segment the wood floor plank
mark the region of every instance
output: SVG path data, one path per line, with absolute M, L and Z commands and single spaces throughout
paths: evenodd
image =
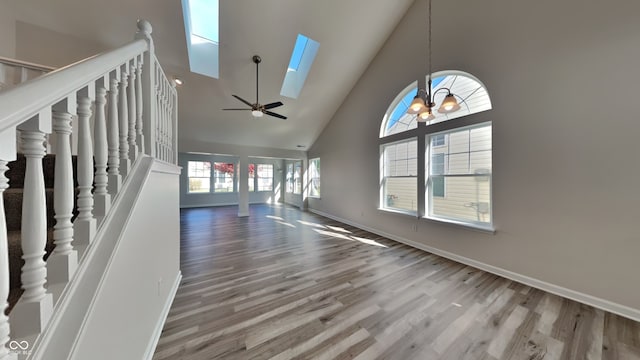
M 183 279 L 166 322 L 153 359 L 207 360 L 211 359 L 250 360 L 328 359 L 453 360 L 595 360 L 640 360 L 640 324 L 636 322 L 413 248 L 350 226 L 287 206 L 251 205 L 249 217 L 239 218 L 235 207 L 181 209 L 181 265 Z

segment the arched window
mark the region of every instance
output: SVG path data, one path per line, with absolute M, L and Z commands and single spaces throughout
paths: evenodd
M 434 111 L 435 119 L 430 121 L 428 124 L 432 124 L 461 117 L 491 109 L 491 102 L 485 87 L 479 80 L 470 74 L 458 71 L 443 71 L 432 74 L 432 93 L 436 93 L 433 100 L 436 104 L 440 104 L 447 92 L 442 91 L 437 91 L 443 88 L 448 88 L 456 97 L 461 106 L 461 110 L 448 114 L 442 114 Z M 414 82 L 401 91 L 391 104 L 385 114 L 382 124 L 380 134 L 381 138 L 387 136 L 417 128 L 417 116 L 406 113 L 417 91 L 417 82 Z
M 461 108 L 456 112 L 444 114 L 434 111 L 435 119 L 418 126 L 417 116 L 406 113 L 417 91 L 417 81 L 411 84 L 398 94 L 384 115 L 380 131 L 380 209 L 486 229 L 492 229 L 491 201 L 492 147 L 492 124 L 486 112 L 461 121 L 448 121 L 492 109 L 491 101 L 485 87 L 475 76 L 459 71 L 443 71 L 432 74 L 432 92 L 435 104 L 440 104 L 447 92 L 437 90 L 447 88 L 457 98 Z

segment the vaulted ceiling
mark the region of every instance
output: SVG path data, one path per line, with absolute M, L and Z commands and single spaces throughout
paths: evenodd
M 189 152 L 189 142 L 231 144 L 297 150 L 310 146 L 331 118 L 414 0 L 321 0 L 220 0 L 220 79 L 214 79 L 191 73 L 189 68 L 180 0 L 61 0 L 51 1 L 29 0 L 10 0 L 18 20 L 91 41 L 105 48 L 117 47 L 133 38 L 136 19 L 143 18 L 152 22 L 157 55 L 167 74 L 180 77 L 185 82 L 179 89 L 179 148 Z M 300 32 L 321 43 L 318 53 L 298 100 L 282 97 L 280 91 L 296 37 Z M 260 68 L 260 99 L 262 103 L 281 101 L 285 104 L 276 111 L 286 116 L 288 121 L 271 117 L 253 118 L 248 111 L 221 111 L 222 108 L 244 106 L 231 95 L 238 95 L 253 102 L 255 98 L 255 66 L 251 59 L 255 53 L 262 57 Z

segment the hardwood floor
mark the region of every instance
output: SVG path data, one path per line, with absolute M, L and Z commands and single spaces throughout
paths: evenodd
M 640 359 L 640 323 L 636 322 L 499 277 L 316 215 L 285 206 L 256 205 L 250 207 L 251 217 L 237 218 L 237 207 L 182 209 L 181 214 L 181 259 L 183 278 L 153 359 L 392 359 L 530 359 Z

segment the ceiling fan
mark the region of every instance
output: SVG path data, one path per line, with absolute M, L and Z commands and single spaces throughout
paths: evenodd
M 255 55 L 251 58 L 256 65 L 256 102 L 253 104 L 236 95 L 231 95 L 251 108 L 228 108 L 222 110 L 251 110 L 251 114 L 255 117 L 261 117 L 265 114 L 271 116 L 283 119 L 288 119 L 284 116 L 270 111 L 269 110 L 283 105 L 283 103 L 278 101 L 263 105 L 259 103 L 258 91 L 259 69 L 259 63 L 261 62 L 261 58 L 257 55 Z

